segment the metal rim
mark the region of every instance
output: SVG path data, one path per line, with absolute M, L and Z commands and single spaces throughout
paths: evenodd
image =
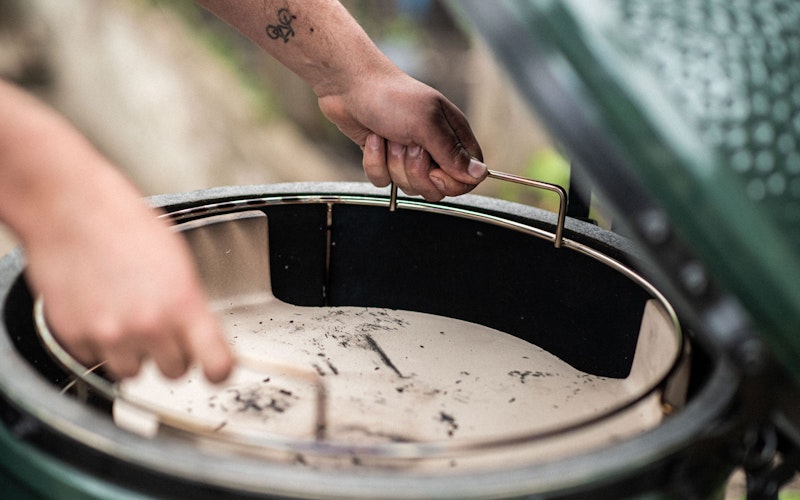
M 678 349 L 673 353 L 665 369 L 638 393 L 588 418 L 550 429 L 498 438 L 457 441 L 436 441 L 421 443 L 386 443 L 370 445 L 355 445 L 320 439 L 299 439 L 267 434 L 225 435 L 224 442 L 248 449 L 290 451 L 326 456 L 344 456 L 355 453 L 366 458 L 375 457 L 399 459 L 413 459 L 451 457 L 461 453 L 500 449 L 517 445 L 527 445 L 580 430 L 619 414 L 639 403 L 659 389 L 674 368 L 679 358 L 683 339 L 677 317 L 666 299 L 651 285 L 632 270 L 613 259 L 584 245 L 562 237 L 559 226 L 555 234 L 524 224 L 466 209 L 441 206 L 417 201 L 397 201 L 393 208 L 391 199 L 389 209 L 401 208 L 460 217 L 486 222 L 556 242 L 562 248 L 578 251 L 616 270 L 647 290 L 669 314 L 676 337 Z M 35 301 L 34 318 L 37 332 L 50 353 L 70 372 L 110 401 L 119 400 L 159 417 L 162 424 L 177 432 L 219 441 L 224 437 L 195 424 L 191 419 L 174 418 L 156 404 L 123 396 L 117 385 L 96 374 L 92 368 L 84 366 L 63 349 L 54 338 L 45 318 L 43 298 L 39 296 Z M 386 206 L 386 199 L 360 196 L 302 196 L 250 198 L 203 205 L 168 213 L 162 216 L 177 222 L 198 217 L 203 218 L 210 216 L 285 204 L 348 204 L 372 206 Z
M 150 469 L 154 468 L 180 479 L 253 493 L 264 492 L 291 497 L 326 497 L 479 498 L 552 492 L 584 491 L 598 481 L 615 483 L 658 466 L 653 464 L 675 459 L 704 436 L 709 425 L 720 418 L 736 393 L 736 369 L 723 360 L 713 360 L 712 370 L 686 408 L 646 434 L 604 448 L 542 464 L 523 465 L 505 470 L 443 476 L 420 476 L 410 483 L 407 476 L 382 471 L 356 477 L 333 472 L 300 470 L 278 464 L 265 468 L 263 462 L 247 457 L 222 457 L 210 455 L 168 435 L 160 442 L 153 442 L 119 430 L 105 415 L 70 398 L 59 397 L 57 388 L 42 378 L 34 368 L 17 354 L 4 325 L 0 324 L 0 349 L 7 353 L 7 361 L 0 369 L 0 390 L 13 405 L 59 434 L 78 440 L 81 444 L 117 460 Z M 210 200 L 299 199 L 275 193 L 303 193 L 302 197 L 319 200 L 350 198 L 353 192 L 377 192 L 363 184 L 343 183 L 296 183 L 283 185 L 218 188 L 195 192 L 154 197 L 155 205 L 177 212 L 190 213 L 186 207 Z M 467 194 L 459 206 L 469 211 L 485 210 L 549 224 L 549 214 L 534 208 Z M 571 220 L 567 225 L 573 227 L 592 244 L 608 247 L 611 252 L 632 252 L 627 242 L 617 235 Z M 0 260 L 0 292 L 4 301 L 13 284 L 25 268 L 23 253 L 18 250 Z M 370 195 L 355 198 L 379 200 L 373 204 L 386 205 L 385 198 Z M 329 196 L 318 192 L 346 192 L 345 196 Z M 212 468 L 207 467 L 208 459 L 220 461 Z

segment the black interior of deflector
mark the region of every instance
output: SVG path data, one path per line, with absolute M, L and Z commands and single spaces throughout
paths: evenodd
M 301 306 L 366 306 L 410 310 L 451 317 L 492 327 L 540 346 L 580 370 L 600 376 L 626 377 L 630 370 L 645 302 L 650 297 L 639 285 L 613 269 L 576 251 L 554 248 L 552 242 L 490 223 L 436 213 L 408 210 L 389 211 L 384 207 L 338 204 L 333 206 L 330 242 L 329 273 L 326 277 L 327 207 L 324 203 L 267 206 L 272 288 L 276 298 Z M 4 320 L 19 350 L 56 384 L 64 374 L 40 347 L 31 319 L 32 301 L 21 277 L 4 305 Z

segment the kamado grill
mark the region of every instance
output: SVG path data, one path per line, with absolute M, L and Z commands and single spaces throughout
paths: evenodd
M 732 31 L 698 29 L 726 14 L 776 20 L 781 28 L 768 33 L 795 41 L 800 13 L 794 4 L 763 4 L 757 12 L 744 3 L 707 2 L 698 10 L 673 2 L 474 2 L 452 5 L 482 35 L 576 159 L 584 191 L 590 178 L 613 203 L 636 244 L 570 215 L 563 196 L 560 214 L 472 195 L 435 204 L 404 198 L 361 184 L 291 184 L 217 189 L 153 198 L 187 240 L 240 363 L 229 382 L 210 387 L 195 370 L 179 381 L 164 380 L 149 366 L 136 378 L 115 385 L 102 376 L 102 367 L 81 367 L 53 341 L 45 320 L 46 301 L 31 297 L 22 277 L 25 261 L 18 250 L 0 260 L 2 303 L 0 389 L 2 412 L 0 469 L 10 497 L 324 498 L 617 497 L 645 495 L 706 498 L 721 492 L 733 468 L 744 466 L 753 497 L 770 496 L 794 471 L 798 443 L 793 356 L 797 353 L 797 263 L 791 258 L 794 199 L 785 197 L 754 204 L 752 178 L 725 168 L 742 149 L 725 158 L 712 133 L 717 115 L 699 112 L 726 109 L 730 101 L 688 115 L 670 91 L 673 81 L 658 72 L 680 71 L 669 49 L 689 31 L 703 42 L 736 39 Z M 796 184 L 789 150 L 773 155 L 774 171 L 785 173 L 784 186 Z M 800 134 L 800 127 L 773 129 L 776 148 Z M 781 85 L 791 93 L 800 75 L 789 72 Z M 786 42 L 784 54 L 796 58 L 800 45 Z M 559 191 L 558 187 L 511 177 L 515 181 Z M 655 48 L 641 41 L 659 32 Z M 718 53 L 701 50 L 705 61 Z M 647 65 L 657 54 L 661 65 Z
M 196 372 L 176 382 L 162 381 L 152 369 L 120 385 L 112 385 L 93 370 L 79 367 L 48 338 L 40 301 L 35 306 L 18 277 L 22 257 L 11 256 L 7 324 L 14 382 L 9 392 L 16 428 L 36 424 L 36 431 L 23 437 L 58 455 L 59 446 L 69 446 L 72 467 L 116 485 L 157 495 L 265 495 L 357 497 L 507 495 L 519 486 L 505 479 L 511 471 L 535 465 L 548 468 L 553 457 L 573 458 L 658 427 L 666 412 L 677 411 L 685 402 L 681 335 L 672 308 L 656 290 L 631 269 L 624 240 L 579 220 L 563 222 L 549 212 L 476 197 L 466 197 L 457 204 L 432 204 L 404 199 L 396 200 L 364 185 L 323 184 L 221 189 L 159 199 L 188 240 L 242 366 L 222 387 L 207 386 Z M 74 482 L 65 470 L 57 481 Z

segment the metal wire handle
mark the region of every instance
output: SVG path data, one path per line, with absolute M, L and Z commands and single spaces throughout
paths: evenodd
M 493 170 L 488 170 L 488 177 L 546 190 L 556 193 L 559 197 L 559 208 L 557 216 L 557 222 L 553 240 L 556 248 L 562 247 L 563 234 L 566 218 L 566 214 L 568 203 L 568 193 L 564 188 L 558 185 L 536 180 L 513 174 L 501 172 Z M 393 212 L 396 211 L 398 205 L 397 194 L 398 189 L 396 184 L 392 181 L 391 186 L 389 206 L 389 210 Z

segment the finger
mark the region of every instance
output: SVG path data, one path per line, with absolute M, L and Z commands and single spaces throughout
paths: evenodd
M 442 96 L 438 113 L 431 121 L 431 127 L 420 131 L 420 137 L 416 140 L 426 150 L 445 173 L 455 180 L 464 184 L 475 185 L 481 182 L 488 175 L 488 170 L 482 160 L 482 152 L 466 118 L 460 110 Z
M 162 373 L 169 378 L 177 378 L 185 374 L 189 366 L 188 351 L 182 344 L 180 336 L 176 335 L 168 335 L 163 338 L 155 345 L 148 349 L 148 353 Z
M 431 180 L 439 189 L 442 194 L 446 196 L 458 196 L 472 191 L 477 186 L 474 184 L 468 184 L 457 181 L 448 175 L 440 168 L 434 168 L 428 173 Z
M 117 379 L 135 375 L 138 371 L 141 360 L 141 355 L 136 355 L 134 359 L 128 359 L 128 352 L 121 344 L 122 337 L 113 333 L 119 331 L 114 326 L 116 322 L 103 320 L 103 316 L 99 314 L 95 316 L 93 324 L 83 325 L 77 318 L 67 319 L 65 324 L 58 308 L 52 308 L 55 310 L 45 311 L 45 320 L 53 335 L 57 341 L 71 356 L 85 367 L 90 368 L 101 362 L 110 376 Z
M 448 105 L 442 107 L 445 118 L 462 148 L 466 151 L 470 159 L 473 158 L 483 162 L 483 153 L 465 115 L 454 105 L 448 101 Z
M 440 201 L 444 196 L 442 189 L 436 184 L 437 178 L 432 178 L 428 175 L 431 169 L 431 162 L 429 154 L 419 146 L 415 145 L 411 145 L 406 148 L 406 152 L 405 167 L 407 178 L 412 188 L 424 197 L 427 201 Z M 441 188 L 446 188 L 443 183 Z
M 184 331 L 183 338 L 192 358 L 202 366 L 206 378 L 213 383 L 223 382 L 230 374 L 234 364 L 234 357 L 221 329 L 214 318 L 210 314 L 196 322 Z
M 107 371 L 112 378 L 119 380 L 137 375 L 145 358 L 145 353 L 130 344 L 129 346 L 112 348 L 103 350 L 101 357 L 104 362 L 103 369 Z
M 369 134 L 366 139 L 363 151 L 363 159 L 362 163 L 366 176 L 372 184 L 378 187 L 384 187 L 390 184 L 391 180 L 387 164 L 386 153 L 386 148 L 384 139 L 375 134 Z
M 406 172 L 406 147 L 404 144 L 392 141 L 388 141 L 388 146 L 387 163 L 392 180 L 406 195 L 413 196 L 420 194 L 410 185 Z
M 79 321 L 66 313 L 58 307 L 58 303 L 52 304 L 48 303 L 43 312 L 45 326 L 60 346 L 65 350 L 74 358 L 85 366 L 91 366 L 100 360 L 84 328 L 79 325 Z
M 100 356 L 99 357 L 88 341 L 81 341 L 63 345 L 63 347 L 79 362 L 85 366 L 90 367 L 103 360 Z
M 87 335 L 82 335 L 74 334 L 64 330 L 53 329 L 52 334 L 58 339 L 58 343 L 74 358 L 83 365 L 88 367 L 95 364 L 101 360 Z M 48 320 L 48 325 L 52 328 L 52 324 Z

